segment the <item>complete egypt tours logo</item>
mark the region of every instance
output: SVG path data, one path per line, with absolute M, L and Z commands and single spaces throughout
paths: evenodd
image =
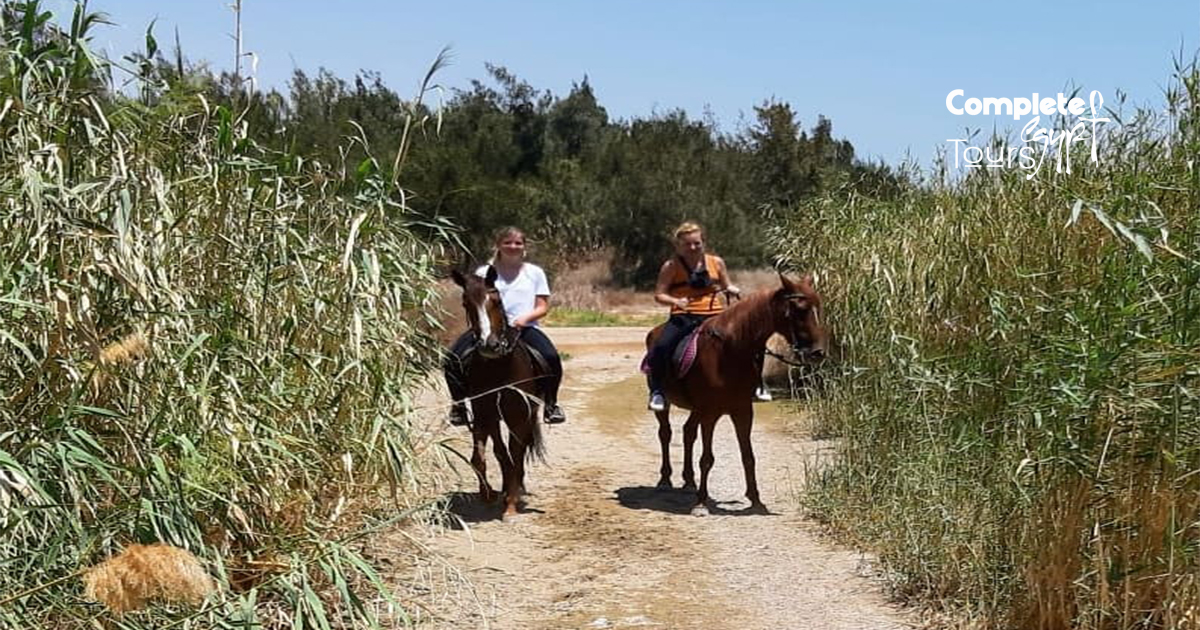
M 967 138 L 947 139 L 953 146 L 954 168 L 1020 168 L 1027 171 L 1026 179 L 1032 179 L 1041 169 L 1049 156 L 1053 155 L 1056 172 L 1071 172 L 1071 145 L 1082 142 L 1090 144 L 1090 160 L 1098 163 L 1099 127 L 1111 120 L 1099 115 L 1104 100 L 1099 91 L 1092 91 L 1088 101 L 1059 93 L 1054 97 L 1040 98 L 1036 91 L 1031 98 L 966 98 L 964 89 L 954 89 L 945 97 L 946 109 L 956 116 L 1011 116 L 1014 121 L 1020 121 L 1023 116 L 1034 115 L 1022 128 L 1019 146 L 998 145 L 973 146 Z M 1041 116 L 1050 116 L 1061 115 L 1061 124 L 1047 128 L 1041 125 Z

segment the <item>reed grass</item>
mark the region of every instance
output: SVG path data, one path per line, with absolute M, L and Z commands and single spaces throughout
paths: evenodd
M 887 199 L 864 197 L 848 186 L 783 216 L 771 239 L 784 263 L 817 271 L 843 360 L 828 371 L 825 393 L 813 401 L 821 431 L 840 437 L 837 461 L 818 476 L 806 498 L 811 509 L 844 536 L 878 553 L 898 597 L 945 608 L 994 628 L 1195 628 L 1200 597 L 1200 388 L 1200 74 L 1195 63 L 1178 62 L 1165 95 L 1166 111 L 1111 109 L 1116 128 L 1102 140 L 1099 163 L 1091 163 L 1083 145 L 1076 148 L 1071 173 L 982 170 L 957 179 L 938 171 Z
M 125 97 L 108 78 L 117 71 L 89 48 L 89 37 L 104 18 L 78 5 L 69 23 L 59 25 L 36 1 L 0 4 L 0 401 L 0 587 L 0 627 L 90 628 L 110 614 L 85 605 L 77 573 L 119 550 L 178 549 L 201 558 L 222 586 L 222 596 L 193 619 L 158 606 L 114 621 L 120 627 L 367 627 L 380 625 L 374 601 L 389 601 L 386 588 L 348 540 L 357 528 L 386 518 L 393 506 L 421 505 L 425 498 L 406 411 L 412 386 L 437 361 L 435 267 L 451 237 L 447 227 L 411 215 L 393 173 L 369 157 L 357 164 L 326 163 L 264 149 L 250 140 L 245 111 L 209 101 L 203 89 L 204 76 L 172 76 L 169 65 L 144 65 L 138 99 Z M 119 575 L 123 557 L 89 573 L 87 592 L 116 610 L 133 608 L 164 582 L 149 580 L 146 593 L 123 598 L 131 583 Z M 267 578 L 242 580 L 230 571 L 263 567 L 271 559 Z M 416 223 L 422 234 L 443 234 L 444 241 L 418 239 Z M 386 605 L 401 619 L 404 610 L 392 601 Z

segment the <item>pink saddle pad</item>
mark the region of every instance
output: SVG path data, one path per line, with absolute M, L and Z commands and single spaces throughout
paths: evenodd
M 673 351 L 673 362 L 676 369 L 676 374 L 680 379 L 686 375 L 694 363 L 697 353 L 700 326 L 688 334 L 678 346 Z M 651 372 L 649 351 L 643 357 L 640 368 L 643 375 Z

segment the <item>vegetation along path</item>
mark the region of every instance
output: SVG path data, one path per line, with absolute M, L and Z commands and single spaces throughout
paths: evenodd
M 410 581 L 431 587 L 412 589 L 425 628 L 603 628 L 638 627 L 729 629 L 769 628 L 880 629 L 909 627 L 865 573 L 866 564 L 860 555 L 831 547 L 799 513 L 795 500 L 805 473 L 828 448 L 790 432 L 774 403 L 758 406 L 754 436 L 761 489 L 771 515 L 742 515 L 744 486 L 732 426 L 726 419 L 718 425 L 712 489 L 718 508 L 708 517 L 690 516 L 691 493 L 654 489 L 658 475 L 657 424 L 645 408 L 644 381 L 634 370 L 640 355 L 644 328 L 560 328 L 547 331 L 568 358 L 562 400 L 570 416 L 567 424 L 547 428 L 548 458 L 529 472 L 527 511 L 512 521 L 500 522 L 497 508 L 480 505 L 474 497 L 475 481 L 464 470 L 454 510 L 467 525 L 433 529 L 420 542 L 445 560 L 429 560 Z M 682 411 L 673 413 L 675 484 L 679 487 Z M 445 566 L 456 566 L 465 578 L 454 588 L 432 583 L 446 575 Z M 462 451 L 469 448 L 463 431 Z

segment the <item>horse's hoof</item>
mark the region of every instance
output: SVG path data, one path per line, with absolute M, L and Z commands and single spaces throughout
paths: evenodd
M 694 492 L 698 489 L 694 482 L 690 481 L 685 481 L 681 489 L 685 491 Z
M 512 522 L 518 519 L 522 515 L 515 508 L 510 510 L 505 510 L 501 517 L 501 522 Z
M 749 514 L 762 515 L 766 515 L 770 514 L 769 509 L 761 502 L 752 502 L 748 509 L 745 511 Z
M 669 478 L 663 478 L 658 481 L 656 488 L 658 490 L 669 490 L 673 489 L 673 485 Z
M 700 504 L 693 507 L 691 511 L 691 516 L 702 517 L 709 515 L 709 511 L 706 505 Z

